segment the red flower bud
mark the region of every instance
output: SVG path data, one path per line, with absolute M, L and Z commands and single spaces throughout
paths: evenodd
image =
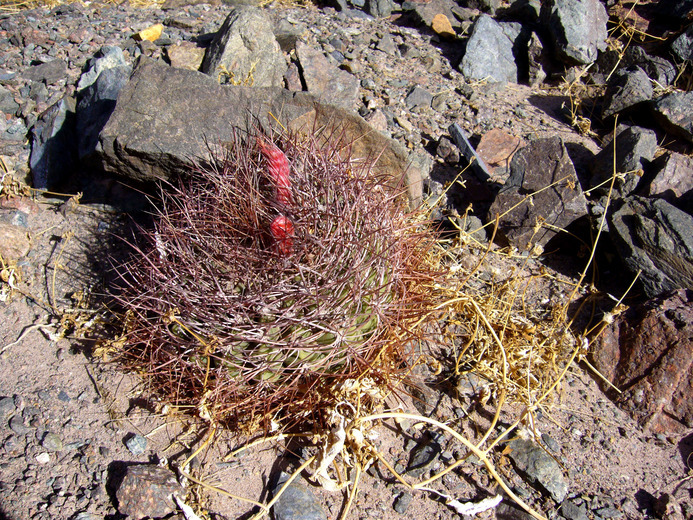
M 267 161 L 268 173 L 274 184 L 276 192 L 275 197 L 276 202 L 282 205 L 287 205 L 291 203 L 292 198 L 290 176 L 290 166 L 285 154 L 275 144 L 266 141 L 262 138 L 258 136 L 257 141 L 263 155 Z
M 287 256 L 292 253 L 293 249 L 294 226 L 290 219 L 286 216 L 280 215 L 275 218 L 270 225 L 270 232 L 274 240 L 275 247 L 282 256 Z

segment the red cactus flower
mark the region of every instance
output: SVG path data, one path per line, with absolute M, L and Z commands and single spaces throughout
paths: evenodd
M 258 137 L 257 141 L 261 151 L 267 161 L 268 172 L 275 186 L 276 192 L 275 198 L 277 203 L 284 205 L 289 205 L 292 200 L 290 174 L 290 166 L 285 154 L 276 145 Z
M 294 226 L 290 219 L 286 216 L 280 215 L 275 218 L 270 225 L 270 231 L 277 249 L 282 256 L 287 256 L 291 254 L 293 250 L 293 246 Z

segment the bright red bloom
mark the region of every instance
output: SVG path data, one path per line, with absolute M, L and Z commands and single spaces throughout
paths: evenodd
M 293 249 L 294 225 L 288 217 L 281 215 L 275 218 L 270 225 L 270 232 L 274 240 L 274 243 L 279 253 L 283 256 L 287 256 L 292 253 Z
M 276 202 L 282 205 L 289 205 L 292 200 L 290 173 L 290 166 L 287 158 L 283 151 L 274 144 L 258 137 L 257 141 L 262 153 L 267 161 L 268 173 L 274 184 L 276 192 L 275 197 Z

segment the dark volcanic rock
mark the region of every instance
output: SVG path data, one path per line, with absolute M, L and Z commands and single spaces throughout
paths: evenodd
M 224 22 L 207 51 L 202 66 L 202 71 L 216 79 L 220 78 L 236 85 L 263 87 L 277 87 L 282 86 L 284 74 L 287 68 L 287 64 L 272 30 L 272 23 L 266 14 L 260 9 L 248 6 L 240 6 L 233 9 Z
M 418 86 L 416 86 L 410 90 L 405 99 L 406 106 L 410 109 L 421 107 L 427 108 L 431 106 L 432 101 L 433 97 L 431 93 L 424 89 Z
M 513 42 L 503 29 L 501 25 L 488 15 L 482 15 L 477 20 L 473 27 L 471 34 L 467 43 L 466 50 L 459 67 L 463 75 L 469 80 L 487 80 L 500 83 L 511 82 L 517 82 L 517 68 L 513 51 Z
M 492 178 L 488 167 L 469 141 L 467 136 L 463 129 L 456 123 L 455 123 L 449 127 L 450 134 L 455 144 L 461 152 L 464 158 L 468 161 L 473 172 L 482 181 L 486 181 Z
M 693 189 L 693 158 L 674 152 L 668 152 L 655 160 L 652 164 L 652 168 L 656 172 L 652 180 L 647 189 L 647 194 L 651 196 L 660 197 L 670 202 L 674 201 L 689 194 Z
M 652 105 L 655 117 L 665 129 L 693 143 L 693 91 L 685 92 L 678 92 L 678 91 L 664 95 L 653 101 Z
M 580 187 L 573 164 L 563 143 L 559 137 L 537 139 L 514 154 L 510 164 L 510 176 L 488 211 L 490 220 L 500 215 L 499 230 L 509 240 L 510 244 L 522 250 L 530 249 L 536 244 L 543 246 L 556 235 L 555 228 L 564 228 L 587 213 L 586 199 Z M 548 224 L 552 227 L 542 227 L 543 222 Z
M 302 70 L 302 75 L 309 93 L 313 95 L 322 103 L 335 105 L 347 109 L 351 109 L 355 106 L 359 92 L 359 80 L 353 75 L 330 64 L 326 57 L 321 51 L 317 50 L 302 42 L 297 42 L 296 51 Z
M 274 122 L 270 114 L 281 117 L 281 122 L 287 129 L 298 132 L 313 132 L 314 128 L 338 128 L 350 143 L 353 139 L 352 150 L 355 157 L 379 157 L 374 170 L 398 182 L 405 173 L 410 195 L 415 201 L 421 198 L 421 172 L 409 167 L 409 157 L 402 147 L 373 129 L 360 117 L 335 107 L 320 104 L 307 93 L 295 93 L 283 89 L 224 86 L 202 73 L 174 68 L 144 59 L 120 94 L 113 114 L 99 136 L 98 152 L 107 171 L 142 181 L 149 181 L 187 173 L 193 158 L 206 157 L 209 153 L 206 143 L 214 144 L 227 140 L 235 131 L 252 132 L 260 125 L 268 131 Z
M 537 483 L 548 492 L 556 502 L 561 503 L 565 498 L 569 489 L 559 463 L 542 448 L 530 440 L 518 439 L 509 443 L 508 446 L 511 450 L 508 455 L 513 462 L 518 471 L 526 476 L 530 482 Z
M 691 12 L 693 12 L 693 0 L 660 0 L 657 4 L 657 9 L 656 13 L 658 17 L 669 19 L 678 23 L 682 20 L 680 19 L 689 17 Z
M 680 35 L 672 42 L 671 47 L 672 52 L 680 59 L 684 61 L 693 61 L 693 25 L 690 25 L 685 32 Z
M 61 59 L 55 59 L 44 63 L 32 66 L 25 70 L 23 73 L 24 78 L 31 81 L 42 82 L 49 85 L 57 82 L 67 77 L 67 63 Z
M 14 96 L 10 91 L 3 86 L 0 86 L 0 111 L 9 114 L 15 115 L 19 108 L 19 104 L 15 101 Z
M 552 0 L 545 4 L 542 16 L 547 29 L 555 46 L 558 57 L 569 64 L 590 64 L 597 59 L 598 51 L 606 49 L 608 15 L 603 3 L 599 0 Z
M 693 427 L 693 402 L 690 398 L 693 393 L 693 357 L 690 350 L 693 339 L 693 292 L 689 290 L 680 290 L 670 295 L 652 300 L 628 310 L 607 327 L 593 344 L 592 356 L 596 369 L 624 393 L 617 397 L 617 402 L 640 422 L 642 426 L 654 432 L 679 432 Z
M 80 160 L 93 160 L 97 147 L 99 134 L 105 125 L 116 106 L 116 101 L 120 91 L 126 83 L 132 71 L 131 67 L 126 65 L 109 68 L 105 68 L 99 73 L 94 82 L 85 87 L 80 93 L 76 109 L 77 152 Z
M 153 465 L 135 465 L 128 467 L 122 482 L 116 492 L 119 512 L 135 519 L 148 518 L 162 518 L 174 512 L 177 508 L 171 496 L 176 493 L 183 494 L 183 489 L 177 481 L 174 474 L 168 469 Z
M 622 63 L 629 67 L 638 67 L 645 71 L 648 76 L 664 87 L 672 84 L 678 75 L 677 67 L 669 61 L 659 56 L 650 56 L 642 47 L 636 46 L 629 46 L 622 55 Z
M 75 144 L 75 99 L 70 97 L 64 97 L 44 113 L 31 130 L 32 138 L 32 146 L 30 158 L 30 165 L 33 187 L 37 189 L 48 189 L 56 187 L 66 176 L 72 172 L 77 162 L 77 152 Z
M 647 199 L 640 197 L 631 197 L 626 199 L 621 207 L 609 217 L 609 226 L 611 238 L 624 262 L 633 274 L 641 270 L 639 281 L 648 297 L 655 297 L 669 290 L 693 287 L 693 216 L 687 214 L 662 199 Z
M 326 515 L 320 504 L 308 487 L 294 480 L 287 487 L 272 508 L 273 516 L 276 520 L 326 520 Z M 288 474 L 282 472 L 272 494 L 276 495 L 279 490 L 289 478 Z
M 615 173 L 625 175 L 615 179 L 614 188 L 617 194 L 621 196 L 627 195 L 634 191 L 639 184 L 645 165 L 653 160 L 657 145 L 657 139 L 654 131 L 639 127 L 629 127 L 617 134 L 615 148 L 613 142 L 607 144 L 594 158 L 590 166 L 591 173 L 590 186 L 594 187 L 607 181 Z M 610 184 L 608 182 L 598 189 L 602 192 L 607 192 Z M 616 172 L 612 171 L 615 163 Z M 617 157 L 614 163 L 614 153 Z
M 602 112 L 602 117 L 607 118 L 633 106 L 651 99 L 653 95 L 653 88 L 649 77 L 642 69 L 638 67 L 623 69 L 618 70 L 612 77 L 605 95 L 605 100 Z
M 435 436 L 427 435 L 411 450 L 409 461 L 407 467 L 407 474 L 416 478 L 421 477 L 433 464 L 439 456 L 442 451 L 442 446 Z

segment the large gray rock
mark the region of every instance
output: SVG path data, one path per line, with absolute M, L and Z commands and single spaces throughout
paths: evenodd
M 239 6 L 232 10 L 225 20 L 207 51 L 202 66 L 202 71 L 218 80 L 236 85 L 263 87 L 282 87 L 284 74 L 287 69 L 286 61 L 272 30 L 272 22 L 261 9 L 249 6 Z
M 685 92 L 676 91 L 664 95 L 653 101 L 652 106 L 655 117 L 662 126 L 667 130 L 693 143 L 693 91 Z
M 648 163 L 653 160 L 657 145 L 657 138 L 655 132 L 649 129 L 634 126 L 626 128 L 616 136 L 615 147 L 613 142 L 607 144 L 594 158 L 590 165 L 592 176 L 590 180 L 591 187 L 603 184 L 598 190 L 604 193 L 608 191 L 610 183 L 606 183 L 614 173 L 621 174 L 615 179 L 614 186 L 615 193 L 620 196 L 628 195 L 636 189 L 642 177 L 643 171 Z M 616 168 L 616 172 L 614 172 L 614 164 Z M 614 163 L 614 154 L 616 158 Z
M 640 197 L 631 197 L 626 199 L 621 207 L 610 216 L 609 221 L 610 236 L 626 266 L 634 273 L 641 270 L 639 281 L 648 297 L 656 297 L 664 292 L 676 289 L 693 287 L 693 216 L 687 214 L 662 199 L 647 199 Z
M 514 154 L 510 164 L 510 176 L 489 209 L 489 218 L 500 217 L 499 230 L 511 244 L 521 250 L 530 249 L 537 244 L 543 246 L 556 235 L 555 229 L 565 228 L 573 222 L 587 214 L 586 199 L 581 189 L 573 164 L 561 139 L 556 137 L 535 140 Z M 549 226 L 541 226 L 544 222 Z
M 358 99 L 360 82 L 357 77 L 331 64 L 323 53 L 302 42 L 296 42 L 296 53 L 301 65 L 302 73 L 308 92 L 314 95 L 320 102 L 335 105 L 347 109 L 353 109 Z
M 599 0 L 552 0 L 545 4 L 543 19 L 556 49 L 557 57 L 569 64 L 590 64 L 598 58 L 598 51 L 606 49 L 608 15 L 604 4 Z
M 319 104 L 310 94 L 277 88 L 240 87 L 219 85 L 213 78 L 198 72 L 173 68 L 151 60 L 142 60 L 127 85 L 121 91 L 114 111 L 99 137 L 98 153 L 106 170 L 141 181 L 163 179 L 188 172 L 194 158 L 207 157 L 209 153 L 205 141 L 213 145 L 228 140 L 234 131 L 254 133 L 259 126 L 268 131 L 277 126 L 274 117 L 290 131 L 309 133 L 321 128 L 336 129 L 337 135 L 343 133 L 346 142 L 351 142 L 353 155 L 358 158 L 378 157 L 374 170 L 408 187 L 413 201 L 420 200 L 422 187 L 420 172 L 409 168 L 410 161 L 407 152 L 399 145 L 373 129 L 359 116 L 333 106 Z
M 614 115 L 645 101 L 649 101 L 653 95 L 653 89 L 649 76 L 639 67 L 619 69 L 612 77 L 609 83 L 602 112 L 602 117 L 608 118 Z
M 517 68 L 513 51 L 513 42 L 501 25 L 488 15 L 482 15 L 477 20 L 474 25 L 463 57 L 459 67 L 463 75 L 469 80 L 487 80 L 498 83 L 517 82 Z

